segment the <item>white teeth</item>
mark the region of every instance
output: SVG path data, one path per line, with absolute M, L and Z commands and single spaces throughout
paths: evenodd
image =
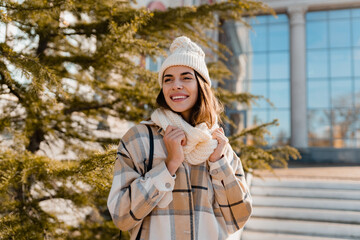
M 173 100 L 180 99 L 184 99 L 188 97 L 186 96 L 176 96 L 172 97 Z

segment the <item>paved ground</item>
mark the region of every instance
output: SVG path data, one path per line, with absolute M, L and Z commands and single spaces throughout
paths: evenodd
M 331 179 L 345 180 L 356 181 L 360 181 L 360 165 L 350 165 L 328 164 L 314 164 L 294 163 L 290 163 L 288 168 L 285 169 L 283 168 L 274 169 L 275 174 L 269 171 L 262 170 L 258 170 L 254 171 L 254 175 L 258 174 L 262 177 L 266 177 L 303 178 Z

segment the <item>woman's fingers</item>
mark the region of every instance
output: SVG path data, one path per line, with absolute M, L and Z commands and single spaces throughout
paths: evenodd
M 174 139 L 177 138 L 185 136 L 185 133 L 181 130 L 176 130 L 172 131 L 169 135 L 169 137 Z
M 183 134 L 181 140 L 181 145 L 184 146 L 187 144 L 187 141 L 185 133 L 183 131 Z
M 177 127 L 169 125 L 168 125 L 165 131 L 165 135 L 169 134 L 171 132 L 175 129 L 177 129 Z
M 179 133 L 179 132 L 183 130 L 180 130 L 179 128 L 172 126 L 169 125 L 166 129 L 165 133 L 164 135 L 169 138 L 170 138 L 175 135 Z
M 217 139 L 219 143 L 227 143 L 229 141 L 227 137 L 221 132 L 219 132 L 220 130 L 217 132 L 215 132 L 212 134 L 213 138 Z
M 181 139 L 185 137 L 185 134 L 183 132 L 179 131 L 177 132 L 172 135 L 171 134 L 171 139 Z
M 173 142 L 179 143 L 183 146 L 185 146 L 187 141 L 186 140 L 186 136 L 183 130 L 180 129 L 176 127 L 172 126 L 169 125 L 166 130 L 165 133 L 166 140 Z

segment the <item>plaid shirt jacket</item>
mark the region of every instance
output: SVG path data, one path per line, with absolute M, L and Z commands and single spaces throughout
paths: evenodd
M 116 159 L 112 186 L 108 198 L 108 208 L 114 223 L 119 229 L 130 232 L 131 239 L 135 239 L 142 224 L 141 239 L 170 240 L 174 239 L 187 240 L 197 240 L 226 239 L 228 235 L 242 228 L 251 215 L 252 207 L 252 202 L 240 160 L 229 145 L 223 158 L 215 162 L 207 161 L 199 165 L 193 165 L 183 162 L 177 171 L 175 177 L 171 176 L 165 164 L 165 160 L 167 156 L 167 151 L 163 141 L 164 130 L 155 125 L 152 121 L 143 121 L 142 123 L 131 128 L 123 137 L 119 145 Z M 149 139 L 147 127 L 143 124 L 151 125 L 154 137 L 154 151 L 153 168 L 146 172 L 146 165 L 149 155 Z

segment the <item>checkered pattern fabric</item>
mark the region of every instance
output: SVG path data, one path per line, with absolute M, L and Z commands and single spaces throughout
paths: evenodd
M 130 231 L 131 239 L 135 239 L 142 224 L 141 239 L 169 240 L 174 239 L 184 240 L 188 239 L 196 240 L 226 239 L 228 235 L 242 228 L 251 215 L 252 207 L 252 202 L 248 187 L 245 180 L 243 168 L 240 160 L 229 145 L 224 157 L 216 162 L 207 161 L 199 165 L 191 165 L 185 162 L 178 169 L 175 176 L 171 176 L 165 165 L 167 151 L 163 141 L 164 130 L 149 121 L 132 127 L 123 137 L 119 145 L 115 163 L 112 187 L 108 199 L 108 208 L 115 224 L 119 229 Z M 151 125 L 154 135 L 154 152 L 153 167 L 150 171 L 146 171 L 146 166 L 149 154 L 149 141 L 148 130 L 144 124 Z

